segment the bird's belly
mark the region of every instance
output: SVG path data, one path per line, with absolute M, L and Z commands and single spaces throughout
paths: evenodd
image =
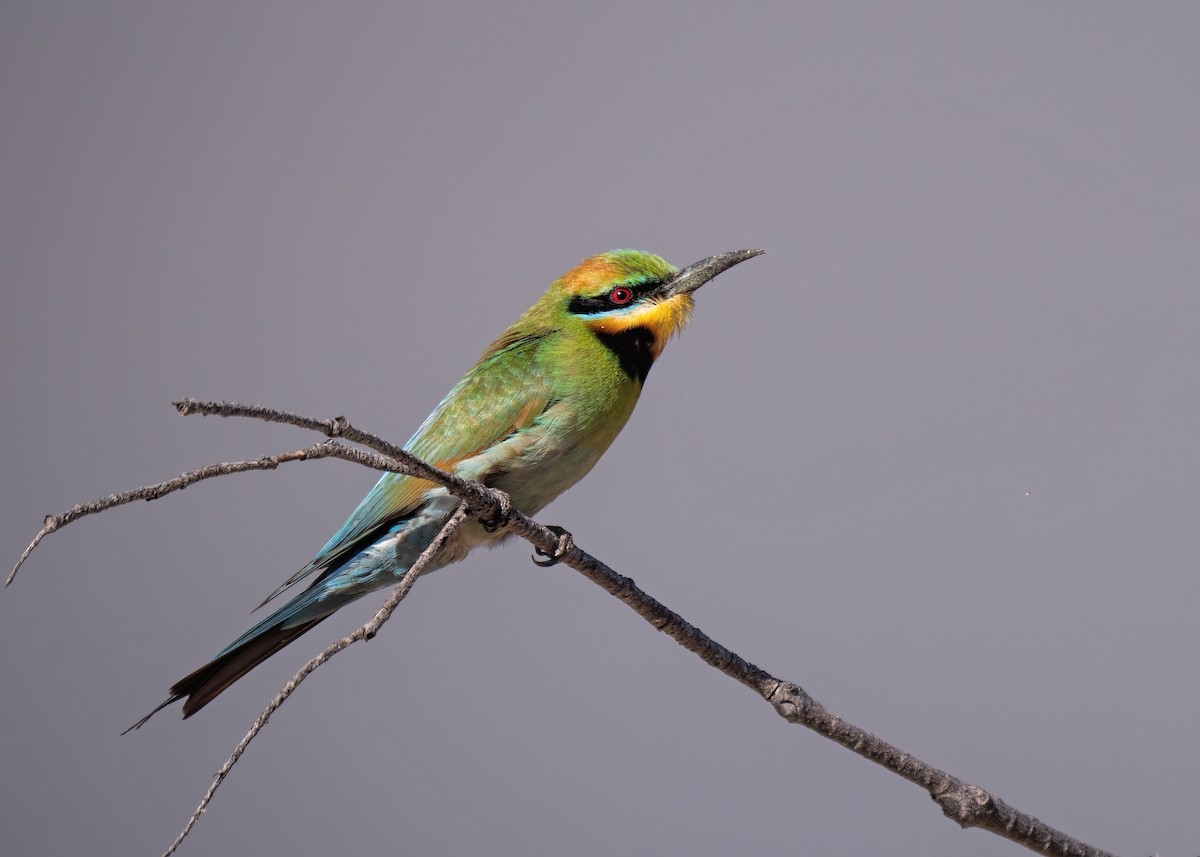
M 533 516 L 590 471 L 613 438 L 592 436 L 592 443 L 568 446 L 539 443 L 534 437 L 520 449 L 509 448 L 506 455 L 495 458 L 487 452 L 462 462 L 454 470 L 465 478 L 479 480 L 508 494 L 515 509 Z M 441 487 L 427 491 L 419 510 L 344 565 L 325 587 L 331 592 L 367 592 L 390 584 L 403 575 L 432 540 L 460 501 Z M 448 539 L 426 570 L 430 572 L 460 561 L 475 547 L 496 544 L 510 534 L 503 528 L 489 532 L 478 521 L 468 520 Z
M 510 495 L 514 507 L 530 515 L 535 514 L 586 475 L 612 443 L 626 422 L 635 400 L 631 398 L 599 412 L 607 417 L 583 422 L 564 404 L 548 412 L 546 422 L 510 438 L 497 446 L 458 465 L 457 472 L 466 478 L 478 480 Z
M 531 516 L 536 514 L 590 471 L 620 432 L 632 411 L 637 396 L 618 397 L 608 408 L 596 409 L 597 419 L 582 422 L 565 402 L 551 409 L 545 422 L 512 436 L 505 441 L 458 463 L 454 469 L 458 476 L 484 483 L 509 495 L 513 508 Z M 437 567 L 457 561 L 474 547 L 485 544 L 496 544 L 508 535 L 504 528 L 490 533 L 476 521 L 466 523 L 446 545 L 447 560 L 436 563 Z M 435 489 L 432 493 L 443 494 L 445 489 Z
M 534 515 L 586 475 L 597 462 L 603 451 L 578 447 L 568 450 L 562 450 L 553 456 L 534 461 L 519 460 L 515 466 L 505 469 L 486 481 L 490 485 L 509 494 L 514 507 L 530 515 Z

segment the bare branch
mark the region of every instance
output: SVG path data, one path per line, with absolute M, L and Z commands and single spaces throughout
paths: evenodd
M 46 516 L 42 528 L 24 551 L 5 581 L 5 587 L 11 583 L 25 561 L 45 536 L 78 519 L 138 500 L 150 501 L 183 489 L 197 482 L 218 476 L 250 471 L 274 469 L 284 462 L 325 457 L 332 453 L 321 451 L 330 445 L 326 443 L 296 451 L 252 460 L 214 464 L 192 471 L 188 471 L 173 479 L 77 505 L 62 514 Z
M 1113 857 L 1108 853 L 1065 834 L 1029 814 L 1018 811 L 980 787 L 968 783 L 914 757 L 878 737 L 834 715 L 799 686 L 777 678 L 717 642 L 637 587 L 631 579 L 623 576 L 576 547 L 561 560 L 635 610 L 642 618 L 716 669 L 756 691 L 788 722 L 805 726 L 924 788 L 947 816 L 964 828 L 979 827 L 1035 851 L 1082 857 Z
M 451 535 L 467 517 L 466 505 L 462 503 L 393 589 L 387 600 L 371 620 L 350 634 L 333 643 L 303 666 L 281 689 L 255 721 L 215 776 L 212 783 L 183 829 L 162 856 L 170 857 L 189 834 L 207 808 L 215 793 L 252 741 L 266 725 L 271 716 L 292 694 L 306 677 L 338 653 L 357 641 L 372 639 L 408 593 L 417 579 Z
M 248 405 L 226 402 L 209 402 L 192 399 L 184 399 L 173 403 L 180 415 L 195 415 L 252 418 L 274 423 L 281 423 L 320 432 L 331 438 L 339 438 L 365 446 L 402 464 L 397 470 L 406 474 L 441 484 L 463 499 L 485 506 L 492 506 L 496 501 L 490 489 L 428 464 L 407 451 L 377 435 L 356 428 L 343 416 L 323 421 L 258 405 Z
M 570 566 L 626 604 L 656 628 L 712 666 L 757 692 L 788 722 L 804 725 L 925 789 L 948 817 L 963 827 L 980 827 L 1035 851 L 1079 857 L 1112 857 L 1106 852 L 1071 837 L 1014 808 L 979 787 L 963 781 L 904 752 L 876 736 L 833 715 L 796 684 L 781 680 L 721 645 L 603 563 L 578 548 L 564 532 L 549 528 L 512 508 L 505 494 L 433 467 L 383 439 L 355 428 L 343 417 L 323 421 L 258 406 L 188 400 L 175 403 L 179 413 L 246 417 L 293 425 L 366 446 L 375 452 L 349 447 L 332 439 L 305 449 L 261 459 L 215 465 L 183 474 L 177 479 L 78 506 L 61 515 L 49 517 L 14 569 L 9 581 L 44 536 L 79 518 L 136 499 L 155 499 L 201 480 L 228 473 L 272 469 L 287 461 L 336 457 L 378 470 L 400 472 L 435 483 L 463 501 L 454 519 L 455 528 L 466 516 L 508 526 L 509 531 L 529 541 L 540 553 Z M 223 767 L 182 833 L 166 854 L 172 853 L 196 822 L 224 777 L 269 717 L 311 671 L 351 643 L 372 637 L 402 598 L 425 563 L 428 549 L 396 588 L 376 618 L 305 665 L 265 710 Z M 445 528 L 430 549 L 436 549 L 448 533 Z
M 383 455 L 347 446 L 333 439 L 300 450 L 253 459 L 213 464 L 192 471 L 188 471 L 173 479 L 79 504 L 60 514 L 46 516 L 42 527 L 23 552 L 5 581 L 5 586 L 11 584 L 24 563 L 45 537 L 78 519 L 138 500 L 152 501 L 206 479 L 243 472 L 274 469 L 284 463 L 333 457 L 359 464 L 373 470 L 399 472 L 445 484 L 454 493 L 467 501 L 472 510 L 502 516 L 507 515 L 507 498 L 481 484 L 467 481 L 423 462 L 403 450 L 381 441 L 380 445 L 394 450 L 397 455 Z M 357 436 L 372 437 L 364 433 L 353 430 Z M 318 426 L 337 422 L 321 423 L 311 421 Z

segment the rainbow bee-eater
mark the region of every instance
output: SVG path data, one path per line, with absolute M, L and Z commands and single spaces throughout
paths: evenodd
M 404 448 L 425 461 L 509 494 L 513 507 L 533 515 L 590 471 L 630 418 L 650 369 L 670 338 L 689 321 L 695 291 L 723 271 L 763 251 L 745 250 L 714 255 L 679 271 L 655 254 L 619 249 L 587 259 L 552 283 L 544 295 L 495 341 L 420 426 Z M 151 713 L 183 698 L 183 717 L 196 713 L 240 677 L 339 609 L 368 593 L 397 583 L 452 515 L 460 502 L 439 485 L 390 471 L 383 476 L 318 554 L 267 598 L 264 604 L 314 573 L 313 583 L 205 664 L 170 687 L 169 698 Z M 504 539 L 504 531 L 470 520 L 453 533 L 427 568 L 431 571 L 462 559 L 474 547 Z

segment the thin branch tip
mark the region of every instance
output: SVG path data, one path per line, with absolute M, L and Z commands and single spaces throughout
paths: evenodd
M 59 525 L 59 520 L 57 516 L 47 515 L 44 520 L 43 526 L 22 553 L 15 565 L 5 580 L 4 586 L 7 588 L 14 580 L 22 566 L 46 535 L 55 531 Z

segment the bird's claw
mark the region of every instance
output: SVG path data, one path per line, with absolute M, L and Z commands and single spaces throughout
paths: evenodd
M 552 552 L 546 551 L 539 547 L 535 547 L 536 556 L 531 557 L 532 561 L 540 567 L 549 567 L 560 563 L 563 559 L 574 547 L 573 537 L 568 531 L 561 527 L 549 524 L 546 528 L 558 535 L 558 543 Z M 538 560 L 537 556 L 546 557 Z
M 493 533 L 508 524 L 512 508 L 511 498 L 507 493 L 495 489 L 491 489 L 494 496 L 499 504 L 499 508 L 494 515 L 489 518 L 480 518 L 479 522 L 486 532 Z

